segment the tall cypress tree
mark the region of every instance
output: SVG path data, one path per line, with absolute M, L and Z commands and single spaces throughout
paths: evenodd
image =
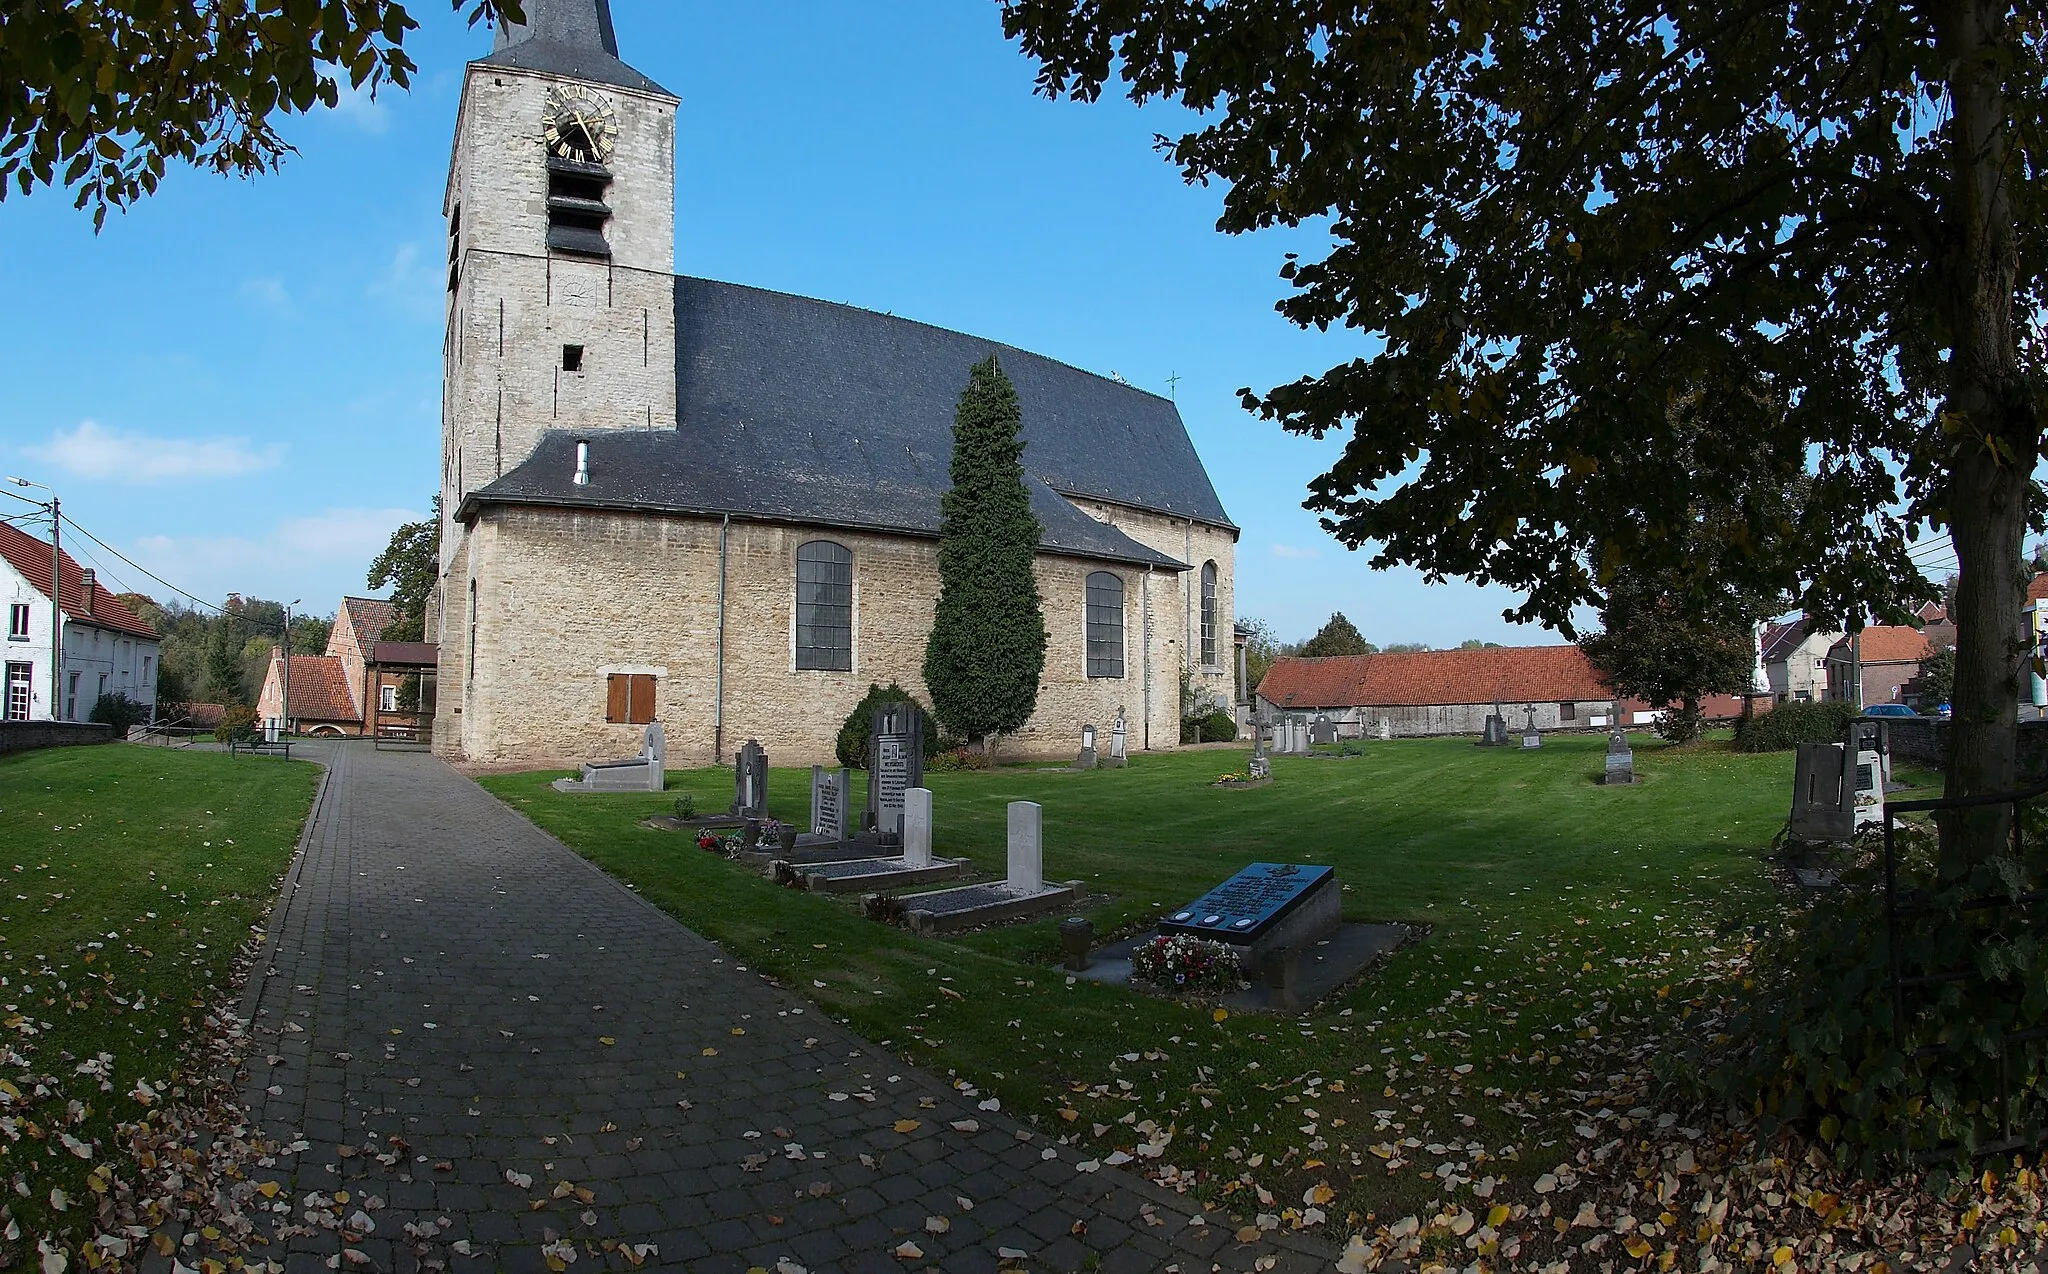
M 949 491 L 942 497 L 939 553 L 940 593 L 925 658 L 924 675 L 936 715 L 950 730 L 983 747 L 989 736 L 1019 729 L 1033 713 L 1048 640 L 1032 565 L 1042 529 L 1031 508 L 1022 468 L 1021 412 L 1015 389 L 993 356 L 973 367 L 956 411 Z

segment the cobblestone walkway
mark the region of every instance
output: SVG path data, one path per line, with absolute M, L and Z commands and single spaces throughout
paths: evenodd
M 1190 1226 L 1190 1203 L 1115 1169 L 1078 1173 L 1074 1154 L 881 1051 L 673 921 L 434 758 L 349 744 L 311 753 L 330 767 L 307 846 L 286 884 L 272 925 L 272 949 L 251 990 L 256 1045 L 247 1094 L 268 1134 L 303 1148 L 281 1160 L 275 1219 L 291 1272 L 408 1270 L 439 1261 L 456 1270 L 626 1269 L 909 1270 L 1299 1271 L 1330 1268 L 1320 1248 L 1237 1243 L 1226 1220 Z M 908 1240 L 923 1257 L 895 1255 Z

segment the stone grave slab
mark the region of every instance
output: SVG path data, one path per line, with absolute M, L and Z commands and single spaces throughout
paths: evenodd
M 640 792 L 659 792 L 665 789 L 665 735 L 660 722 L 649 722 L 643 737 L 643 746 L 638 756 L 614 761 L 583 763 L 579 777 L 556 780 L 552 785 L 558 791 L 575 793 Z
M 1300 950 L 1296 965 L 1294 990 L 1296 1009 L 1286 1011 L 1274 1003 L 1269 989 L 1254 975 L 1249 988 L 1217 999 L 1216 1003 L 1235 1012 L 1302 1011 L 1331 994 L 1386 955 L 1413 940 L 1414 931 L 1399 923 L 1341 923 L 1336 929 Z M 1079 979 L 1115 985 L 1130 985 L 1132 951 L 1141 943 L 1150 940 L 1151 935 L 1137 935 L 1091 951 L 1089 968 L 1068 973 Z
M 773 866 L 777 882 L 794 884 L 815 892 L 882 892 L 963 876 L 971 866 L 968 860 L 935 859 L 931 851 L 933 828 L 931 791 L 920 787 L 905 790 L 904 852 L 896 856 L 848 857 L 807 867 L 784 859 Z
M 1190 904 L 1168 915 L 1157 928 L 1161 934 L 1183 933 L 1236 946 L 1248 975 L 1279 953 L 1301 948 L 1329 934 L 1341 921 L 1341 896 L 1333 867 L 1318 865 L 1253 863 Z
M 906 921 L 913 931 L 927 934 L 967 928 L 1052 911 L 1077 896 L 1073 885 L 1048 885 L 1042 878 L 1042 808 L 1035 802 L 1015 801 L 1008 805 L 1008 872 L 1004 880 L 903 896 Z
M 1605 760 L 1605 768 L 1600 781 L 1604 785 L 1630 785 L 1637 781 L 1632 769 L 1632 752 L 1625 733 L 1617 725 L 1611 732 Z

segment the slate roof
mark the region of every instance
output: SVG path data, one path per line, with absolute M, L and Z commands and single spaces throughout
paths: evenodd
M 356 722 L 361 719 L 350 695 L 341 659 L 336 656 L 314 656 L 292 655 L 290 666 L 290 715 L 296 719 L 338 722 Z
M 937 533 L 940 495 L 948 489 L 953 414 L 972 364 L 994 352 L 1017 389 L 1022 407 L 1026 480 L 1049 550 L 1143 564 L 1186 566 L 1079 512 L 1059 495 L 1096 499 L 1233 529 L 1172 402 L 1124 384 L 988 340 L 858 308 L 710 280 L 676 279 L 678 427 L 675 431 L 590 433 L 590 484 L 573 484 L 575 433 L 552 432 L 527 461 L 467 498 L 458 515 L 468 521 L 483 503 L 530 503 L 736 516 L 928 535 Z
M 1376 654 L 1309 659 L 1285 657 L 1276 660 L 1258 686 L 1257 695 L 1282 708 L 1411 707 L 1474 704 L 1611 700 L 1615 695 L 1577 645 L 1560 645 Z
M 83 568 L 67 553 L 61 555 L 62 586 L 59 607 L 69 621 L 128 634 L 154 642 L 160 639 L 156 630 L 121 603 L 113 592 L 95 580 L 90 610 L 88 614 L 83 583 Z M 51 545 L 7 523 L 0 523 L 0 554 L 30 585 L 47 598 L 51 592 Z
M 501 24 L 494 39 L 493 52 L 478 63 L 573 77 L 587 81 L 675 97 L 667 90 L 620 60 L 608 0 L 524 0 L 525 22 Z

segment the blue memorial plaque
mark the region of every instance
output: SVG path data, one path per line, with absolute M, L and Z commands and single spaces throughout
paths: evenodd
M 1158 926 L 1161 933 L 1190 933 L 1214 940 L 1241 943 L 1252 943 L 1299 906 L 1317 886 L 1333 879 L 1333 867 L 1290 864 L 1253 863 L 1188 906 L 1170 913 Z

